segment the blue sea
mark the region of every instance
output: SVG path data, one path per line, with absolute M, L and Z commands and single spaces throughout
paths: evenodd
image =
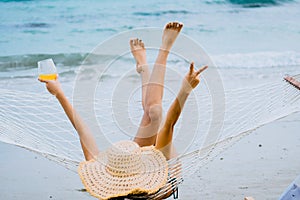
M 161 28 L 169 21 L 179 21 L 184 23 L 183 33 L 202 46 L 219 68 L 233 67 L 252 68 L 296 66 L 300 64 L 300 0 L 224 0 L 156 1 L 152 0 L 144 1 L 118 1 L 98 0 L 85 1 L 81 0 L 71 1 L 46 0 L 42 1 L 36 0 L 17 1 L 1 0 L 0 5 L 1 10 L 0 17 L 0 78 L 14 77 L 20 70 L 27 76 L 33 75 L 31 69 L 37 67 L 36 61 L 51 57 L 59 65 L 73 68 L 79 66 L 85 57 L 89 53 L 98 45 L 115 35 L 138 28 L 152 27 Z

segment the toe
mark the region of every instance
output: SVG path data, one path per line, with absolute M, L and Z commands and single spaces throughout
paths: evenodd
M 173 30 L 177 30 L 178 29 L 177 25 L 178 27 L 178 23 L 177 22 L 173 22 L 172 27 Z
M 180 31 L 183 25 L 182 23 L 178 22 L 176 22 L 176 26 L 175 29 L 179 31 Z
M 178 23 L 178 30 L 180 31 L 182 28 L 183 27 L 183 23 Z
M 170 29 L 172 25 L 172 22 L 170 22 L 166 25 L 166 29 Z
M 138 41 L 139 41 L 137 37 L 134 42 L 135 47 L 137 44 L 138 46 Z
M 140 45 L 143 49 L 144 47 L 144 43 L 141 39 L 140 41 Z
M 134 44 L 134 40 L 132 39 L 130 39 L 130 47 L 133 48 Z
M 183 23 L 177 22 L 170 22 L 164 27 L 167 29 L 172 29 L 178 31 L 180 31 L 183 26 Z
M 180 29 L 180 24 L 178 23 L 176 23 L 176 26 L 175 28 L 178 32 Z

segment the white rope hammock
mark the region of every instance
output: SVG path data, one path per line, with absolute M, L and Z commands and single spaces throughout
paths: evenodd
M 227 148 L 254 130 L 266 124 L 300 111 L 300 91 L 289 84 L 282 80 L 251 88 L 246 88 L 235 90 L 225 92 L 226 107 L 223 127 L 217 141 L 204 147 L 202 146 L 204 137 L 202 133 L 197 133 L 191 146 L 188 151 L 169 161 L 169 172 L 170 176 L 168 184 L 152 196 L 136 197 L 134 198 L 150 198 L 154 199 L 164 196 L 168 191 L 176 189 L 177 185 L 183 181 L 185 177 L 191 175 L 195 170 L 204 165 Z M 84 159 L 77 134 L 68 120 L 58 102 L 53 98 L 49 99 L 40 94 L 2 89 L 0 89 L 0 141 L 22 147 L 43 155 L 43 156 L 64 166 L 69 169 L 76 171 L 79 163 Z M 105 115 L 111 115 L 111 108 L 112 104 L 110 99 L 96 99 L 95 107 L 98 109 L 96 114 L 98 120 L 102 120 L 103 131 L 107 135 L 116 133 L 116 129 L 111 128 L 115 122 Z M 202 123 L 205 124 L 209 120 L 210 110 L 200 112 L 204 119 Z M 132 116 L 137 118 L 141 116 L 134 114 L 141 111 L 141 108 L 133 108 L 133 112 Z M 204 94 L 200 98 L 205 101 L 210 99 L 210 95 Z M 113 102 L 114 105 L 128 104 L 128 102 Z M 293 77 L 300 81 L 300 74 Z M 174 140 L 180 140 L 179 136 Z

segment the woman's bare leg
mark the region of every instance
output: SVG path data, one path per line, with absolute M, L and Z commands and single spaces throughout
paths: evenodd
M 150 77 L 149 82 L 145 89 L 144 106 L 144 114 L 134 141 L 138 143 L 141 146 L 145 146 L 154 145 L 156 140 L 157 133 L 161 122 L 162 114 L 162 101 L 164 85 L 164 81 L 166 66 L 167 59 L 169 52 L 179 33 L 183 25 L 180 23 L 172 22 L 167 24 L 163 32 L 162 43 Z
M 150 72 L 148 66 L 146 58 L 146 49 L 145 49 L 143 41 L 138 39 L 131 39 L 130 42 L 131 51 L 136 61 L 136 71 L 141 75 L 142 93 L 142 102 L 143 110 L 145 110 L 145 102 L 147 87 L 147 85 L 149 81 L 150 76 Z

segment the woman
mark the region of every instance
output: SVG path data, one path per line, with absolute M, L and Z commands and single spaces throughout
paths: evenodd
M 78 115 L 64 94 L 58 81 L 51 81 L 39 80 L 45 83 L 49 92 L 57 98 L 74 127 L 78 133 L 83 151 L 86 161 L 81 163 L 79 169 L 79 174 L 87 190 L 94 196 L 100 199 L 108 199 L 122 197 L 129 195 L 144 194 L 152 194 L 156 192 L 166 184 L 168 175 L 168 168 L 166 160 L 175 156 L 172 146 L 173 129 L 178 119 L 184 104 L 191 91 L 199 84 L 199 76 L 201 72 L 205 70 L 207 66 L 195 71 L 193 62 L 191 63 L 189 71 L 183 80 L 181 88 L 176 98 L 167 112 L 166 119 L 161 129 L 162 113 L 162 101 L 167 58 L 170 50 L 178 35 L 182 28 L 183 24 L 176 22 L 171 22 L 166 25 L 162 36 L 162 43 L 151 74 L 149 70 L 146 59 L 146 51 L 142 40 L 136 39 L 130 40 L 131 51 L 136 61 L 136 70 L 141 75 L 142 85 L 142 104 L 144 113 L 138 130 L 133 142 L 127 141 L 122 141 L 115 144 L 105 152 L 100 152 L 92 135 L 82 119 Z

